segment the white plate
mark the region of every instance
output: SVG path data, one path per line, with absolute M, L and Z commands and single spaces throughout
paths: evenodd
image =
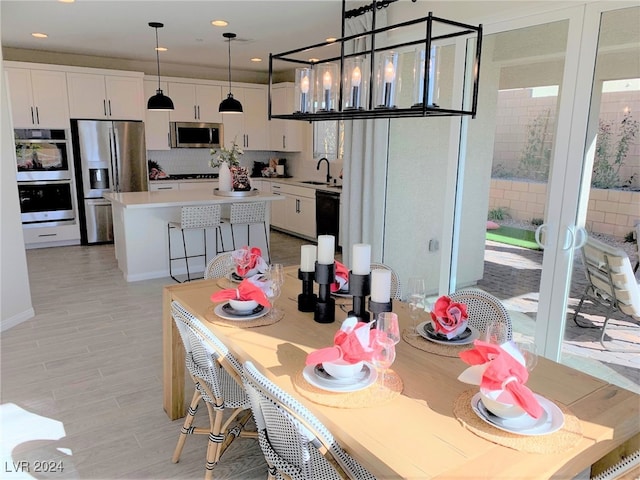
M 564 416 L 559 407 L 549 400 L 537 394 L 534 394 L 544 411 L 539 419 L 535 419 L 526 414 L 517 418 L 505 419 L 492 414 L 486 408 L 482 402 L 479 391 L 473 397 L 471 401 L 471 406 L 473 410 L 482 420 L 498 429 L 515 434 L 526 436 L 537 436 L 549 434 L 561 429 L 564 424 Z
M 258 307 L 251 313 L 247 315 L 239 315 L 232 313 L 234 311 L 228 303 L 222 303 L 217 305 L 214 309 L 214 313 L 218 316 L 224 319 L 231 320 L 240 321 L 244 321 L 256 319 L 261 317 L 267 314 L 270 310 L 270 308 L 265 308 L 260 305 L 258 306 L 263 308 L 258 311 Z
M 428 335 L 425 331 L 425 326 L 432 323 L 430 321 L 426 321 L 421 323 L 417 326 L 417 330 L 418 334 L 427 340 L 436 343 L 444 345 L 465 345 L 473 343 L 474 340 L 479 338 L 480 334 L 478 330 L 468 324 L 467 328 L 472 332 L 469 336 L 463 339 L 445 340 L 438 339 Z
M 335 292 L 332 292 L 331 295 L 341 298 L 352 298 L 352 295 L 350 294 L 348 289 L 344 290 L 339 290 Z
M 358 391 L 366 388 L 375 383 L 377 377 L 377 373 L 374 367 L 365 363 L 361 372 L 353 378 L 347 379 L 337 379 L 329 376 L 328 374 L 320 376 L 315 371 L 318 366 L 312 365 L 306 366 L 303 371 L 303 377 L 311 384 L 321 389 L 333 392 L 338 392 L 342 393 Z

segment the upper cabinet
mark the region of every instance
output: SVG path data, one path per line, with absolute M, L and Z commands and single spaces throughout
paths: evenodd
M 270 130 L 270 150 L 289 152 L 297 152 L 303 150 L 303 127 L 307 124 L 302 122 L 277 119 L 272 119 L 269 126 Z M 272 85 L 272 114 L 291 114 L 296 110 L 294 104 L 294 93 L 295 87 L 294 83 L 284 83 Z
M 233 141 L 246 150 L 270 150 L 270 145 L 268 132 L 267 107 L 267 86 L 256 85 L 255 87 L 233 87 L 231 91 L 235 99 L 241 102 L 243 109 L 243 114 L 223 114 L 224 142 L 226 148 L 230 148 Z
M 170 114 L 168 111 L 156 111 L 145 109 L 145 138 L 147 150 L 170 150 L 169 130 Z M 155 95 L 158 87 L 157 81 L 144 79 L 144 97 L 146 102 L 151 97 Z M 160 86 L 164 93 L 167 94 L 167 82 L 161 82 Z
M 143 96 L 143 80 L 141 75 L 107 75 L 88 73 L 74 73 L 67 73 L 67 78 L 69 93 L 69 109 L 71 118 L 105 119 L 122 120 L 143 120 L 146 102 Z
M 222 115 L 218 111 L 219 105 L 221 101 L 221 87 L 214 85 L 207 85 L 173 82 L 168 82 L 168 89 L 164 92 L 172 99 L 175 109 L 170 114 L 170 121 L 184 122 L 193 121 L 218 123 L 222 121 Z
M 69 128 L 69 117 L 66 74 L 60 71 L 54 71 L 7 67 L 6 70 L 8 79 L 13 122 L 14 128 Z

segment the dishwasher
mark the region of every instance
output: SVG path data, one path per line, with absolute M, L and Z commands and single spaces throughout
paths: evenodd
M 336 191 L 330 191 L 319 189 L 316 190 L 316 235 L 334 235 L 335 239 L 335 250 L 339 251 L 338 243 L 339 241 L 339 226 L 340 220 L 339 216 L 340 204 L 340 193 Z

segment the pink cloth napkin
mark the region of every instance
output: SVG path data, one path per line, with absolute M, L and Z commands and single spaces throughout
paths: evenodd
M 331 284 L 331 291 L 334 292 L 344 289 L 348 287 L 349 274 L 349 270 L 345 265 L 335 260 L 335 282 Z
M 265 307 L 270 307 L 270 303 L 265 294 L 260 287 L 251 282 L 248 278 L 238 284 L 237 288 L 226 289 L 213 293 L 210 298 L 212 302 L 220 302 L 231 299 L 246 300 L 253 300 Z
M 528 379 L 528 372 L 525 366 L 500 346 L 479 340 L 474 340 L 474 349 L 463 351 L 459 355 L 464 362 L 470 365 L 476 365 L 487 364 L 481 378 L 480 387 L 489 390 L 505 390 L 511 394 L 513 403 L 518 405 L 533 418 L 539 418 L 544 411 L 530 389 L 525 384 Z
M 240 277 L 245 278 L 260 273 L 265 273 L 267 265 L 261 255 L 261 249 L 257 247 L 250 247 L 246 246 L 232 252 L 232 258 L 234 259 L 236 266 L 236 272 Z
M 444 335 L 449 339 L 453 338 L 463 332 L 466 328 L 468 316 L 466 305 L 458 302 L 453 302 L 449 296 L 441 296 L 435 303 L 432 309 L 431 314 L 432 324 L 435 332 Z
M 355 318 L 348 318 L 344 321 L 340 330 L 338 330 L 334 336 L 334 346 L 317 350 L 308 354 L 306 360 L 306 365 L 316 365 L 325 362 L 337 361 L 341 359 L 348 363 L 356 363 L 360 361 L 371 361 L 374 351 L 371 345 L 375 345 L 374 340 L 377 335 L 385 335 L 373 327 L 372 329 L 370 324 L 362 322 L 357 322 Z

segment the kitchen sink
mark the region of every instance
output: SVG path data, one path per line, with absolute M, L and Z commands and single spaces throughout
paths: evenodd
M 326 182 L 314 181 L 301 181 L 300 183 L 315 185 L 327 185 L 327 183 Z

